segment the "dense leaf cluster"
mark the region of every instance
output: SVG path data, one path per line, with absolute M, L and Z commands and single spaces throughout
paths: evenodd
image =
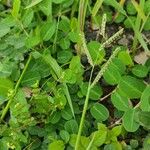
M 150 60 L 148 57 L 144 64 L 136 64 L 133 59 L 134 55 L 130 54 L 128 47 L 112 43 L 120 36 L 121 30 L 108 39 L 104 30 L 106 23 L 102 17 L 104 13 L 107 15 L 107 21 L 111 24 L 115 22 L 123 25 L 123 21 L 126 28 L 133 28 L 134 21 L 140 16 L 142 20 L 143 29 L 148 31 L 150 26 L 150 9 L 149 0 L 143 1 L 144 5 L 144 11 L 136 1 L 132 0 L 125 3 L 125 10 L 116 0 L 96 2 L 97 6 L 103 3 L 102 9 L 97 9 L 94 5 L 95 1 L 88 1 L 87 20 L 90 17 L 91 28 L 95 26 L 99 28 L 101 21 L 104 28 L 97 32 L 102 35 L 101 43 L 98 38 L 86 42 L 87 37 L 82 37 L 79 27 L 78 12 L 78 1 L 74 0 L 24 0 L 26 1 L 16 0 L 11 1 L 1 0 L 0 2 L 0 101 L 0 149 L 5 150 L 11 149 L 20 150 L 61 150 L 65 149 L 70 150 L 75 149 L 81 124 L 83 124 L 82 133 L 78 145 L 78 150 L 92 150 L 105 149 L 103 150 L 142 149 L 147 150 L 150 146 L 150 135 L 148 133 L 150 129 L 150 64 Z M 139 33 L 135 36 L 146 52 L 148 48 L 138 29 L 138 25 L 136 25 L 137 29 L 132 31 Z M 107 60 L 110 50 L 112 54 L 111 59 Z M 80 119 L 86 108 L 85 118 Z M 87 107 L 85 105 L 85 98 L 89 99 Z M 113 56 L 113 53 L 117 48 L 119 52 Z M 115 11 L 119 14 L 112 18 Z M 96 15 L 91 17 L 91 13 Z M 134 19 L 130 21 L 132 16 Z M 98 78 L 99 72 L 101 76 Z

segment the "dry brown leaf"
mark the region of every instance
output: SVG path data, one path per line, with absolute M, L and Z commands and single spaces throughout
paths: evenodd
M 143 64 L 143 66 L 148 59 L 149 58 L 147 54 L 145 53 L 147 52 L 140 52 L 139 54 L 135 55 L 134 60 L 135 62 L 139 64 Z

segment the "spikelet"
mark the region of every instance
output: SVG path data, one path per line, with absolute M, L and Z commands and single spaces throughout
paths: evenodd
M 115 49 L 113 53 L 110 57 L 109 59 L 102 68 L 97 75 L 91 85 L 92 88 L 99 80 L 103 75 L 104 73 L 107 69 L 111 62 L 112 62 L 113 58 L 115 58 L 118 53 L 120 49 L 120 47 L 119 47 Z
M 107 16 L 105 13 L 102 18 L 101 28 L 100 29 L 100 33 L 103 37 L 104 39 L 105 37 L 105 32 L 106 28 Z
M 93 67 L 94 67 L 94 64 L 91 56 L 88 50 L 85 39 L 84 33 L 81 33 L 80 35 L 82 43 L 83 48 L 88 60 L 89 64 Z
M 105 42 L 103 43 L 103 47 L 105 47 L 109 45 L 113 42 L 122 34 L 124 29 L 123 28 L 121 29 L 112 36 Z

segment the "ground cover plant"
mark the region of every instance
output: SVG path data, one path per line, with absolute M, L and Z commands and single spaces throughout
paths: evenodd
M 150 0 L 141 0 L 139 1 L 131 0 L 48 0 L 0 0 L 0 150 L 95 150 L 150 150 L 150 50 Z

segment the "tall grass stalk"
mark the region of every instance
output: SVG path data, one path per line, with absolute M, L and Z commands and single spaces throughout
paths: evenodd
M 88 0 L 80 0 L 79 3 L 79 7 L 78 20 L 78 30 L 81 32 L 85 31 L 84 30 L 85 18 L 88 4 Z
M 86 113 L 88 106 L 90 91 L 93 87 L 99 80 L 102 76 L 103 74 L 107 69 L 109 65 L 112 61 L 112 60 L 118 53 L 120 49 L 121 48 L 116 48 L 115 50 L 109 59 L 102 68 L 97 75 L 93 82 L 91 82 L 92 75 L 93 73 L 94 67 L 93 65 L 92 69 L 89 82 L 88 87 L 87 93 L 86 96 L 84 105 L 82 114 L 81 118 L 78 132 L 75 146 L 75 150 L 79 150 L 80 139 L 81 137 L 83 127 Z

